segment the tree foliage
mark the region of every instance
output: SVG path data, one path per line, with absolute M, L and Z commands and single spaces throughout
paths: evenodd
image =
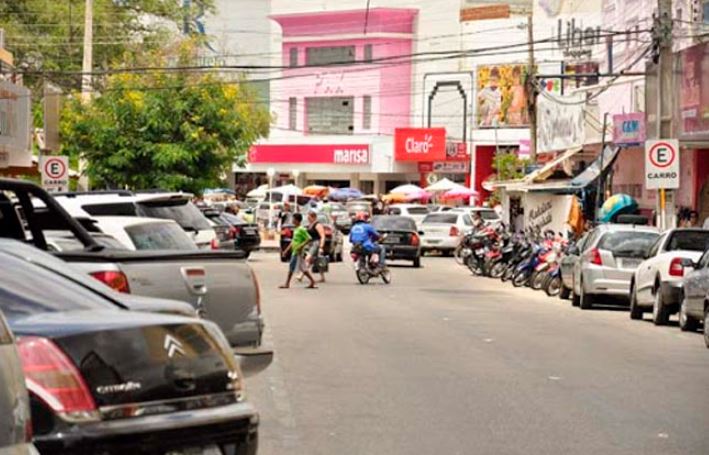
M 84 106 L 78 99 L 70 100 L 63 109 L 61 126 L 63 151 L 69 155 L 80 156 L 88 162 L 86 172 L 96 187 L 143 189 L 155 188 L 199 192 L 205 188 L 219 184 L 222 175 L 230 171 L 235 160 L 244 154 L 257 139 L 267 134 L 270 117 L 265 107 L 257 102 L 248 85 L 239 81 L 225 81 L 212 74 L 170 71 L 119 74 L 108 77 L 102 94 Z M 153 65 L 162 67 L 176 58 L 162 55 L 153 60 Z M 188 59 L 191 51 L 182 49 L 177 61 Z

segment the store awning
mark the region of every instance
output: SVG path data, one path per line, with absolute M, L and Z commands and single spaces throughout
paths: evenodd
M 543 182 L 552 175 L 557 167 L 558 166 L 571 158 L 583 150 L 583 147 L 576 147 L 566 151 L 549 162 L 539 169 L 534 171 L 523 178 L 523 182 L 526 184 L 537 182 Z

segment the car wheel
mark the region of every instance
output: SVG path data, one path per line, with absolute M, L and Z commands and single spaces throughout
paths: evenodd
M 706 306 L 704 313 L 704 330 L 703 328 L 705 344 L 708 349 L 709 347 L 709 306 Z
M 636 289 L 634 284 L 635 283 L 631 284 L 630 297 L 630 319 L 635 320 L 639 320 L 643 318 L 643 313 L 642 309 L 638 306 L 637 299 L 637 294 Z
M 585 310 L 592 309 L 593 305 L 593 296 L 587 293 L 586 293 L 583 282 L 582 280 L 580 283 L 579 307 L 579 309 Z
M 559 298 L 563 300 L 567 300 L 570 298 L 571 294 L 571 290 L 562 284 L 559 293 Z
M 420 268 L 421 266 L 421 261 L 420 257 L 416 257 L 413 261 L 413 267 L 416 268 Z
M 662 293 L 659 287 L 655 291 L 655 297 L 653 305 L 653 323 L 658 326 L 666 325 L 669 320 L 669 313 L 668 309 L 664 303 L 662 296 Z
M 697 330 L 699 323 L 699 321 L 687 314 L 686 304 L 686 300 L 684 297 L 680 305 L 679 314 L 679 326 L 682 331 L 688 332 L 692 332 Z

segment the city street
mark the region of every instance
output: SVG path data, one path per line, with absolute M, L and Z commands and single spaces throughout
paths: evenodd
M 268 331 L 265 339 L 277 352 L 272 367 L 248 381 L 248 396 L 261 412 L 260 454 L 568 454 L 708 454 L 709 448 L 709 355 L 699 334 L 683 334 L 676 326 L 654 327 L 649 321 L 631 322 L 625 310 L 611 309 L 581 311 L 565 301 L 484 278 L 476 278 L 449 258 L 425 258 L 421 269 L 393 267 L 393 283 L 387 286 L 378 281 L 366 286 L 358 284 L 349 263 L 331 265 L 330 281 L 317 290 L 307 290 L 297 282 L 292 290 L 278 290 L 287 270 L 275 253 L 260 253 L 250 262 L 260 277 Z

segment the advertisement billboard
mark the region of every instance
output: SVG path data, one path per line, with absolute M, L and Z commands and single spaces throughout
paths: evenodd
M 545 93 L 537 99 L 538 119 L 537 150 L 539 153 L 560 151 L 583 146 L 586 135 L 586 128 L 584 115 L 585 99 L 585 94 L 580 93 L 561 97 Z
M 397 128 L 395 131 L 395 161 L 415 162 L 428 161 L 446 161 L 446 132 L 445 128 Z
M 330 164 L 369 165 L 371 157 L 369 144 L 285 144 L 281 145 L 254 145 L 249 152 L 248 161 L 252 163 L 297 163 Z
M 678 85 L 679 125 L 679 135 L 682 140 L 709 140 L 709 82 L 706 77 L 709 72 L 709 43 L 703 43 L 691 47 L 681 52 L 679 56 L 680 74 Z
M 525 86 L 528 70 L 527 64 L 500 64 L 498 65 L 481 65 L 476 68 L 476 107 L 475 120 L 478 128 L 521 127 L 526 127 L 530 124 L 527 108 L 527 95 Z

